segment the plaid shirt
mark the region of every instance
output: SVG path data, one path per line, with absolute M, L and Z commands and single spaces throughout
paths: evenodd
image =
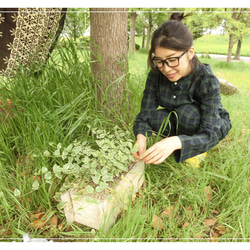
M 137 116 L 134 123 L 134 133 L 136 137 L 138 134 L 151 135 L 152 128 L 150 127 L 149 122 L 153 114 L 159 106 L 163 107 L 170 111 L 174 110 L 182 105 L 189 104 L 193 104 L 199 106 L 201 111 L 201 120 L 200 127 L 196 133 L 190 136 L 183 134 L 178 135 L 182 143 L 182 149 L 174 152 L 176 162 L 179 162 L 196 155 L 207 151 L 218 143 L 222 139 L 226 136 L 231 128 L 231 124 L 228 112 L 221 106 L 220 85 L 218 80 L 212 72 L 209 65 L 202 64 L 198 64 L 194 73 L 182 78 L 176 82 L 169 81 L 161 72 L 157 73 L 151 71 L 148 76 L 143 96 L 140 113 Z

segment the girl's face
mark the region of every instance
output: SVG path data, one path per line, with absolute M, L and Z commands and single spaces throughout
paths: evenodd
M 179 60 L 179 65 L 175 67 L 172 67 L 168 66 L 164 61 L 164 63 L 163 67 L 158 69 L 172 82 L 175 82 L 184 77 L 190 74 L 192 70 L 191 69 L 190 61 L 191 61 L 194 55 L 194 48 L 192 47 L 184 54 L 182 54 L 186 51 L 177 51 L 161 47 L 157 47 L 155 50 L 155 58 L 163 60 L 170 59 L 166 61 L 169 61 L 171 64 L 172 57 L 180 57 Z

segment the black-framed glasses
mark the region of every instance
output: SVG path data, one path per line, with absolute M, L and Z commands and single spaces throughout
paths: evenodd
M 152 60 L 154 65 L 158 68 L 162 68 L 164 67 L 164 63 L 168 64 L 166 65 L 170 67 L 175 67 L 179 66 L 179 59 L 189 50 L 187 50 L 185 51 L 178 57 L 171 57 L 164 60 L 160 59 L 156 57 L 155 58 L 154 56 Z

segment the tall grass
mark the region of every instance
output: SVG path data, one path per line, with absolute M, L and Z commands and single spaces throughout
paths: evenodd
M 1 202 L 0 207 L 1 217 L 0 221 L 1 227 L 8 228 L 11 232 L 9 236 L 16 237 L 23 233 L 30 231 L 29 226 L 31 222 L 30 214 L 41 206 L 43 211 L 50 210 L 55 212 L 56 203 L 53 197 L 61 184 L 56 182 L 47 183 L 38 175 L 43 167 L 52 168 L 52 163 L 46 159 L 43 154 L 45 150 L 59 143 L 63 146 L 68 145 L 74 140 L 89 137 L 88 126 L 112 128 L 114 124 L 104 116 L 98 109 L 98 104 L 95 91 L 93 87 L 93 77 L 91 72 L 90 53 L 88 48 L 78 48 L 73 42 L 69 41 L 61 47 L 56 47 L 45 68 L 41 63 L 38 68 L 44 68 L 42 72 L 37 72 L 37 68 L 28 72 L 20 66 L 20 71 L 12 78 L 7 77 L 1 78 L 1 110 L 8 109 L 1 114 L 0 151 L 0 182 Z M 35 179 L 39 180 L 40 188 L 34 192 L 32 185 Z M 11 107 L 6 101 L 11 100 Z M 17 196 L 15 191 L 19 192 Z

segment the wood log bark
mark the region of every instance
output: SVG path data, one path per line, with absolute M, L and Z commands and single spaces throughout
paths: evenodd
M 220 84 L 220 88 L 221 94 L 226 95 L 231 95 L 235 94 L 240 93 L 240 90 L 234 85 L 230 83 L 224 79 L 220 78 L 218 78 Z

